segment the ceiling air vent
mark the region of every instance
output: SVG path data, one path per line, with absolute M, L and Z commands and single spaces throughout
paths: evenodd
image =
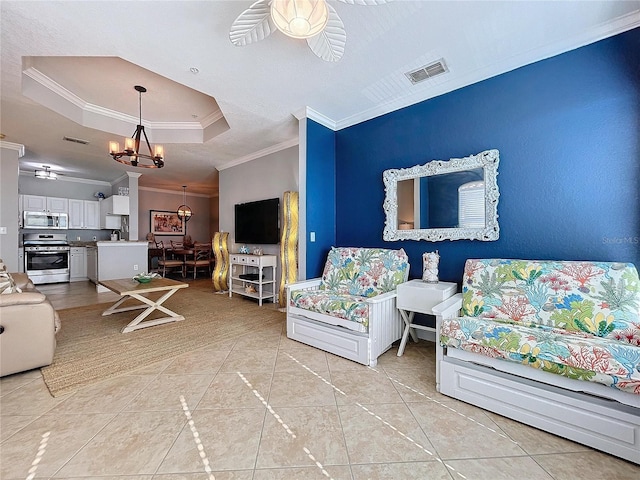
M 69 137 L 64 135 L 63 140 L 71 142 L 80 144 L 85 145 L 89 144 L 89 141 L 77 138 Z
M 416 84 L 433 77 L 445 73 L 449 71 L 444 61 L 444 59 L 440 59 L 440 60 L 422 67 L 413 71 L 405 73 L 408 79 L 414 84 Z

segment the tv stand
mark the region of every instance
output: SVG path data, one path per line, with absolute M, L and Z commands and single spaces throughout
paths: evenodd
M 264 300 L 271 299 L 275 304 L 275 281 L 276 275 L 277 255 L 272 255 L 230 254 L 230 274 L 229 297 L 234 293 L 256 299 L 261 307 Z

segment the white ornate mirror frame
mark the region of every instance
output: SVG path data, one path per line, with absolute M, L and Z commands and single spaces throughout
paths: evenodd
M 435 241 L 468 239 L 486 241 L 493 241 L 499 239 L 499 230 L 497 209 L 499 194 L 497 183 L 497 169 L 499 162 L 499 154 L 498 150 L 493 149 L 463 158 L 453 158 L 448 161 L 432 161 L 423 165 L 419 165 L 409 168 L 385 170 L 383 174 L 383 179 L 385 187 L 385 200 L 383 205 L 386 216 L 385 226 L 383 235 L 384 241 L 409 240 L 422 240 Z M 476 169 L 483 168 L 484 177 L 485 217 L 484 227 L 478 228 L 442 228 L 402 229 L 398 228 L 398 182 L 400 181 Z

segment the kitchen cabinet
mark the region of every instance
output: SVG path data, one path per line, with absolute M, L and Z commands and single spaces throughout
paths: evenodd
M 23 203 L 23 199 L 24 195 L 20 194 L 18 197 L 18 227 L 19 229 L 23 228 L 23 210 L 24 212 Z
M 105 199 L 100 202 L 101 213 L 109 215 L 129 215 L 129 196 L 114 195 L 109 197 Z
M 100 229 L 99 206 L 99 202 L 97 201 L 73 199 L 69 199 L 69 229 Z
M 105 199 L 100 202 L 100 229 L 112 229 L 119 230 L 122 226 L 121 215 L 129 215 L 129 197 L 127 196 L 114 195 Z
M 69 203 L 67 198 L 41 196 L 35 195 L 23 195 L 23 211 L 55 213 L 69 213 Z
M 84 200 L 84 224 L 86 229 L 100 229 L 100 221 L 99 210 L 100 206 L 98 201 L 92 201 Z
M 84 228 L 84 205 L 83 200 L 73 199 L 69 199 L 69 229 L 80 229 Z
M 79 281 L 88 279 L 87 256 L 87 247 L 72 247 L 70 250 L 70 281 Z
M 97 247 L 86 247 L 86 268 L 87 272 L 86 275 L 89 280 L 96 284 L 98 283 L 98 251 Z

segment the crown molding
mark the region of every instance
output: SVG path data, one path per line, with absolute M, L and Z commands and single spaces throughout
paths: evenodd
M 24 157 L 25 153 L 25 145 L 10 142 L 2 141 L 0 139 L 0 148 L 12 150 L 14 150 L 18 152 L 18 158 Z
M 228 162 L 220 166 L 216 167 L 219 171 L 235 166 L 272 154 L 297 145 L 299 144 L 299 140 L 297 137 L 266 148 Z
M 138 189 L 140 191 L 145 191 L 157 193 L 169 194 L 174 195 L 178 195 L 183 196 L 183 190 L 177 191 L 151 187 L 145 187 L 139 186 Z M 187 196 L 193 197 L 210 198 L 218 195 L 212 195 L 196 193 L 188 193 Z
M 309 107 L 306 107 L 306 118 L 311 120 L 332 130 L 335 131 L 337 130 L 337 122 Z
M 430 84 L 428 89 L 419 90 L 414 93 L 398 98 L 336 121 L 334 130 L 340 130 L 427 100 L 508 72 L 582 47 L 624 32 L 640 26 L 640 15 L 635 11 L 581 33 L 554 43 L 547 44 L 528 51 L 522 55 L 505 59 L 480 70 L 473 71 L 458 78 L 455 83 L 449 82 L 436 85 Z M 425 93 L 429 94 L 425 98 Z
M 121 135 L 129 135 L 131 130 L 140 123 L 140 118 L 87 102 L 34 67 L 28 67 L 23 72 L 23 86 L 22 90 L 24 95 L 83 126 Z M 220 108 L 205 117 L 201 121 L 179 122 L 155 122 L 142 120 L 151 141 L 174 143 L 203 143 L 214 138 L 209 134 L 205 139 L 205 129 L 225 118 Z M 218 134 L 228 129 L 221 130 Z
M 58 172 L 54 172 L 58 174 L 56 181 L 61 181 L 66 182 L 87 184 L 103 186 L 113 186 L 113 184 L 109 182 L 105 181 L 88 179 L 76 177 L 72 177 Z M 34 171 L 19 170 L 19 175 L 23 176 L 27 176 L 34 177 Z
M 106 182 L 113 187 L 113 186 L 117 185 L 116 184 L 128 179 L 129 177 L 128 173 L 130 172 L 125 171 L 123 174 L 114 180 L 110 182 Z

